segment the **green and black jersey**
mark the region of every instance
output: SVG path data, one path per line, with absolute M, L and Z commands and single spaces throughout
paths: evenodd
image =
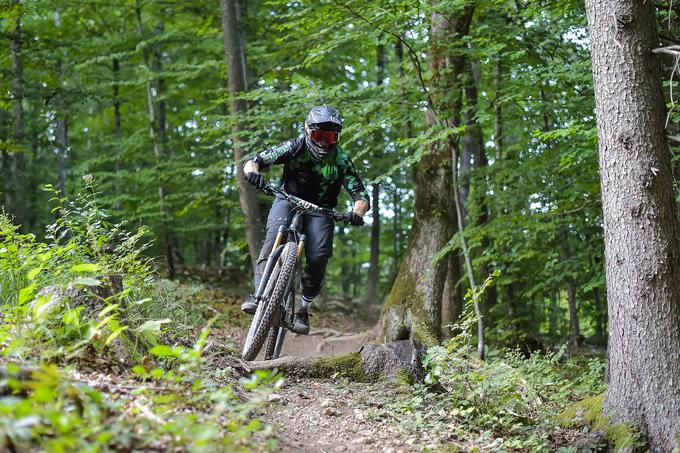
M 336 145 L 323 161 L 319 161 L 308 152 L 304 138 L 290 140 L 259 153 L 252 158 L 262 170 L 272 165 L 284 164 L 283 174 L 280 182 L 286 192 L 323 207 L 330 208 L 336 207 L 341 186 L 345 187 L 353 201 L 364 200 L 370 204 L 369 197 L 364 185 L 355 167 L 348 154 L 340 147 Z

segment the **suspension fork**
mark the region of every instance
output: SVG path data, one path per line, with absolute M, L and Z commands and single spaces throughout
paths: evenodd
M 260 299 L 265 289 L 274 267 L 283 250 L 284 246 L 281 243 L 287 229 L 284 225 L 281 225 L 278 230 L 275 241 L 261 277 L 259 287 L 258 287 L 255 295 L 256 299 Z

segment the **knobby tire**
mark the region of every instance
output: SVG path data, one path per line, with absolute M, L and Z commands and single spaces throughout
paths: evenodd
M 267 289 L 270 289 L 270 284 L 275 278 L 275 284 L 271 293 L 265 290 L 265 295 L 259 305 L 246 339 L 242 356 L 244 360 L 253 360 L 258 354 L 271 331 L 278 330 L 273 325 L 274 315 L 283 304 L 281 303 L 288 287 L 288 283 L 294 272 L 297 259 L 297 254 L 296 245 L 293 241 L 286 244 L 281 256 L 280 269 L 277 276 L 273 272 L 267 285 Z

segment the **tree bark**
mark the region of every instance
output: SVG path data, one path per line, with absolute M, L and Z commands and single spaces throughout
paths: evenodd
M 228 87 L 231 98 L 231 113 L 235 116 L 246 112 L 248 107 L 246 100 L 239 98 L 239 95 L 247 90 L 246 68 L 244 45 L 237 15 L 237 9 L 236 0 L 220 0 L 220 4 L 224 39 L 225 60 L 227 65 Z M 232 140 L 234 147 L 234 154 L 237 165 L 237 176 L 240 204 L 244 214 L 247 241 L 253 270 L 258 256 L 262 238 L 263 223 L 259 209 L 256 190 L 245 181 L 242 164 L 245 156 L 243 132 L 245 128 L 237 118 L 232 127 Z
M 654 3 L 631 0 L 587 0 L 586 5 L 591 41 L 604 221 L 606 286 L 609 309 L 609 385 L 602 408 L 617 421 L 633 422 L 647 436 L 652 451 L 671 451 L 676 445 L 680 427 L 680 277 L 680 229 L 672 188 L 670 153 L 664 130 L 665 114 L 660 66 L 651 49 L 658 44 Z
M 414 180 L 415 190 L 414 217 L 407 249 L 394 285 L 384 306 L 378 326 L 381 339 L 396 340 L 416 338 L 431 344 L 437 342 L 441 336 L 441 304 L 447 269 L 447 260 L 443 259 L 433 264 L 432 256 L 444 246 L 451 237 L 455 217 L 450 198 L 452 185 L 452 151 L 449 140 L 432 145 L 427 153 L 422 156 L 415 170 Z M 471 15 L 470 7 L 447 18 L 435 11 L 431 16 L 431 30 L 430 51 L 428 64 L 432 72 L 434 98 L 438 99 L 435 113 L 430 105 L 426 117 L 427 125 L 438 124 L 438 116 L 445 119 L 447 126 L 459 120 L 463 90 L 452 88 L 459 87 L 457 80 L 462 57 L 446 55 L 442 46 L 444 41 L 468 32 Z
M 380 188 L 379 184 L 373 182 L 372 189 L 372 219 L 371 232 L 370 255 L 370 262 L 366 287 L 366 294 L 365 299 L 366 303 L 370 303 L 375 302 L 377 291 L 377 286 L 379 274 L 379 252 L 380 230 L 379 200 Z
M 11 55 L 13 82 L 12 86 L 14 125 L 14 138 L 17 149 L 13 156 L 13 171 L 14 181 L 13 212 L 16 224 L 20 225 L 20 231 L 27 231 L 26 218 L 26 195 L 27 191 L 26 176 L 26 149 L 24 141 L 25 137 L 25 128 L 23 104 L 24 94 L 24 77 L 21 51 L 22 47 L 22 30 L 21 15 L 16 19 L 11 36 Z M 20 4 L 20 0 L 15 0 L 14 4 Z

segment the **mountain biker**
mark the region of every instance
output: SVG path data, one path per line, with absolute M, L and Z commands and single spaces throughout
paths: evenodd
M 350 157 L 338 144 L 343 124 L 339 111 L 333 107 L 322 105 L 312 108 L 306 119 L 304 127 L 304 137 L 289 140 L 255 155 L 247 161 L 244 167 L 245 179 L 255 187 L 262 188 L 265 184 L 264 176 L 259 172 L 273 165 L 284 165 L 280 184 L 286 192 L 320 206 L 332 209 L 336 207 L 341 185 L 350 195 L 354 203 L 353 210 L 346 215 L 351 225 L 364 225 L 363 216 L 370 208 L 369 196 Z M 313 300 L 320 293 L 328 260 L 332 255 L 332 246 L 334 226 L 333 220 L 322 214 L 305 213 L 303 220 L 302 231 L 308 237 L 305 248 L 306 264 L 302 278 L 302 298 L 294 319 L 293 332 L 306 335 L 309 331 L 309 309 Z M 292 217 L 292 207 L 286 199 L 276 198 L 271 207 L 266 224 L 266 235 L 256 264 L 255 277 L 255 288 L 257 289 L 269 255 L 271 251 L 280 225 L 287 225 Z M 259 302 L 252 293 L 240 307 L 245 313 L 254 314 Z

